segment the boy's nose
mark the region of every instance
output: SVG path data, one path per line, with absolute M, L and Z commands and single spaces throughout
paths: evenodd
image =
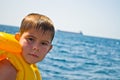
M 33 52 L 35 53 L 39 53 L 37 52 L 41 51 L 37 48 L 33 48 Z
M 34 44 L 32 50 L 37 51 L 39 51 L 39 47 L 36 43 L 35 46 Z

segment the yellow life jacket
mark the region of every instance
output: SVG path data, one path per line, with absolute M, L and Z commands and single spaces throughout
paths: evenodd
M 37 67 L 35 64 L 29 64 L 25 62 L 21 55 L 21 47 L 17 40 L 14 38 L 14 35 L 2 32 L 0 32 L 0 61 L 4 59 L 8 59 L 16 69 L 17 71 L 17 73 L 16 80 L 42 80 L 41 76 Z

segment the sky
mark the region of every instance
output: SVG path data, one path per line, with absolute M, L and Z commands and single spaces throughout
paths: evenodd
M 10 25 L 17 26 L 19 27 L 23 18 L 28 14 L 31 13 L 38 13 L 43 14 L 51 18 L 54 23 L 56 31 L 57 29 L 65 31 L 75 32 L 79 33 L 81 31 L 86 35 L 102 37 L 109 38 L 120 39 L 120 0 L 0 0 L 0 24 Z

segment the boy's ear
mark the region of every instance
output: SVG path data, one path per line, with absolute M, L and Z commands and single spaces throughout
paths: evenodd
M 16 33 L 15 35 L 15 39 L 19 41 L 20 39 L 20 33 Z

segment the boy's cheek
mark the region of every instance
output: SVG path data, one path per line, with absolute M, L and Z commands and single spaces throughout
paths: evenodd
M 19 42 L 21 46 L 27 46 L 28 44 L 26 40 L 20 40 Z

